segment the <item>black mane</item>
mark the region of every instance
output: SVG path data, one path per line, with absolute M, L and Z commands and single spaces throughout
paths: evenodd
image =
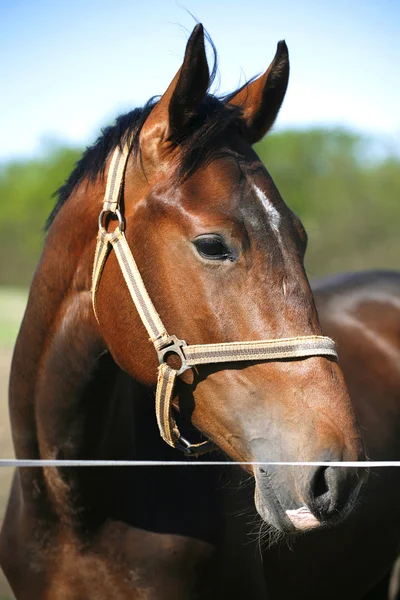
M 87 176 L 92 182 L 101 174 L 103 174 L 107 158 L 112 151 L 124 140 L 126 135 L 134 134 L 137 138 L 145 120 L 150 113 L 155 103 L 155 99 L 153 98 L 148 101 L 144 107 L 135 109 L 118 117 L 114 124 L 102 129 L 101 134 L 93 145 L 86 148 L 82 156 L 76 164 L 75 167 L 66 181 L 54 194 L 58 199 L 53 209 L 46 222 L 45 230 L 48 230 L 58 212 L 65 203 L 77 185 Z M 136 136 L 133 132 L 137 130 Z
M 46 225 L 46 230 L 50 227 L 56 215 L 67 200 L 77 185 L 86 178 L 93 182 L 98 176 L 103 174 L 107 158 L 118 144 L 122 145 L 126 139 L 132 139 L 131 149 L 135 157 L 140 160 L 139 136 L 144 123 L 159 99 L 153 96 L 142 108 L 137 108 L 117 118 L 114 124 L 103 129 L 100 136 L 94 144 L 86 149 L 66 182 L 56 191 L 57 202 L 47 220 Z M 212 143 L 223 131 L 232 126 L 241 129 L 242 125 L 240 117 L 242 112 L 240 107 L 229 105 L 227 102 L 236 92 L 228 96 L 219 98 L 208 93 L 191 122 L 189 129 L 183 138 L 172 141 L 183 147 L 182 159 L 177 176 L 182 179 L 186 177 L 218 152 L 222 153 L 222 149 L 216 150 Z M 217 71 L 217 57 L 215 48 L 212 42 L 208 37 L 214 54 L 214 63 L 210 78 L 210 87 L 213 82 Z M 229 153 L 226 148 L 224 154 Z

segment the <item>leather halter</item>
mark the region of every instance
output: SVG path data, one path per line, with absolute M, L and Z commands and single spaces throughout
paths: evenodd
M 187 345 L 185 341 L 168 334 L 148 294 L 124 234 L 124 222 L 120 210 L 119 197 L 129 152 L 129 144 L 125 143 L 122 150 L 118 145 L 113 154 L 109 170 L 103 208 L 99 216 L 99 228 L 93 268 L 92 287 L 92 298 L 94 313 L 99 323 L 96 307 L 96 297 L 102 273 L 109 251 L 113 248 L 135 306 L 154 346 L 159 359 L 158 378 L 156 392 L 156 417 L 161 436 L 169 445 L 191 455 L 203 453 L 213 449 L 209 440 L 193 445 L 181 436 L 172 411 L 172 401 L 176 377 L 197 365 L 241 361 L 278 360 L 290 358 L 302 358 L 314 356 L 329 356 L 338 360 L 335 344 L 330 338 L 323 336 L 305 336 L 288 338 L 196 345 Z M 118 225 L 113 232 L 108 233 L 102 224 L 106 213 L 112 213 L 118 217 Z M 176 355 L 181 359 L 180 369 L 171 368 L 166 361 L 171 354 Z

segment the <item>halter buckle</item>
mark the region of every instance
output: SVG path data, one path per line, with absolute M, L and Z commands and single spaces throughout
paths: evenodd
M 176 369 L 176 375 L 178 376 L 187 370 L 191 368 L 191 367 L 187 365 L 185 355 L 183 349 L 187 344 L 184 340 L 180 340 L 174 335 L 170 335 L 168 340 L 162 348 L 157 350 L 159 364 L 163 364 L 166 360 L 167 356 L 171 354 L 175 354 L 179 357 L 181 361 L 181 365 L 179 369 Z

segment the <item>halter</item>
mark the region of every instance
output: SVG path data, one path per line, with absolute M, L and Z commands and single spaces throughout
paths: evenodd
M 98 220 L 99 228 L 93 268 L 92 285 L 92 300 L 95 317 L 99 323 L 96 307 L 96 298 L 101 276 L 109 251 L 113 248 L 132 299 L 157 353 L 159 362 L 156 392 L 156 417 L 161 436 L 167 444 L 189 455 L 204 453 L 212 449 L 212 445 L 208 440 L 193 445 L 181 436 L 172 411 L 172 401 L 176 378 L 185 371 L 201 364 L 222 363 L 241 361 L 278 360 L 290 358 L 302 358 L 314 356 L 329 356 L 338 360 L 335 344 L 330 338 L 323 336 L 307 336 L 251 341 L 194 345 L 187 345 L 185 341 L 168 334 L 149 296 L 124 234 L 124 221 L 121 214 L 119 201 L 122 182 L 129 153 L 129 144 L 125 143 L 122 149 L 118 146 L 114 151 L 109 169 L 103 207 Z M 107 232 L 103 224 L 104 218 L 107 213 L 113 213 L 118 219 L 118 225 L 112 233 Z M 177 355 L 181 361 L 179 369 L 171 368 L 166 362 L 169 355 Z

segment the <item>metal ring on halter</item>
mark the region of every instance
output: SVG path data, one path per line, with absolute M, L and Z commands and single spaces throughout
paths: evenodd
M 175 369 L 177 377 L 182 374 L 182 373 L 191 368 L 191 367 L 187 365 L 186 360 L 183 349 L 188 344 L 183 340 L 179 340 L 176 336 L 172 335 L 169 338 L 168 345 L 165 346 L 157 351 L 158 358 L 159 360 L 159 364 L 163 364 L 166 360 L 167 355 L 174 354 L 178 356 L 181 361 L 181 365 L 179 369 Z
M 118 226 L 121 231 L 123 231 L 125 226 L 124 220 L 119 209 L 117 209 L 114 211 L 102 209 L 99 215 L 98 220 L 98 226 L 100 230 L 105 229 L 103 225 L 103 219 L 105 214 L 111 213 L 112 215 L 116 215 L 118 219 Z
M 181 435 L 180 436 L 176 441 L 175 439 L 175 448 L 181 451 L 184 455 L 188 456 L 192 456 L 195 454 L 196 450 L 196 446 L 194 445 Z

